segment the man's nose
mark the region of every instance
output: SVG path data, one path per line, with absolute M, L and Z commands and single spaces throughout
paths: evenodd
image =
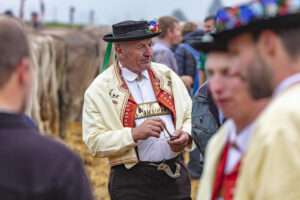
M 153 50 L 152 46 L 147 46 L 144 52 L 144 56 L 151 57 L 149 56 L 153 56 Z
M 225 82 L 224 82 L 222 77 L 220 76 L 216 76 L 214 77 L 210 77 L 209 82 L 209 88 L 212 93 L 216 95 L 220 94 L 223 90 L 225 85 Z

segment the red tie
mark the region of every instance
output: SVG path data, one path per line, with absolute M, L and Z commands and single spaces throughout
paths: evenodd
M 230 145 L 231 145 L 229 141 L 227 141 L 226 146 L 224 148 L 223 152 L 219 161 L 219 164 L 216 173 L 216 175 L 214 183 L 213 193 L 212 200 L 213 200 L 217 199 L 218 195 L 219 192 L 222 186 L 222 182 L 224 177 L 224 172 L 226 164 L 228 152 L 229 152 Z

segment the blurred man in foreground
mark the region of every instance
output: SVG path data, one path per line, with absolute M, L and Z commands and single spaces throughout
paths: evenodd
M 230 64 L 230 57 L 224 44 L 212 41 L 203 43 L 199 45 L 203 52 L 208 52 L 206 64 L 207 70 L 210 77 L 208 81 L 208 85 L 217 107 L 221 109 L 218 113 L 218 119 L 213 118 L 219 123 L 216 124 L 222 124 L 223 120 L 222 114 L 227 120 L 218 131 L 209 141 L 205 154 L 204 169 L 203 174 L 200 180 L 200 185 L 197 197 L 198 200 L 223 199 L 228 200 L 233 199 L 236 182 L 238 176 L 240 164 L 246 151 L 251 138 L 252 129 L 257 115 L 261 112 L 268 102 L 268 99 L 256 100 L 252 98 L 247 90 L 247 84 L 238 76 L 229 76 Z M 203 113 L 201 120 L 206 126 L 203 130 L 207 127 L 207 124 L 213 125 L 209 113 Z M 209 139 L 201 135 L 200 139 L 201 145 Z
M 298 0 L 284 1 L 254 1 L 249 4 L 238 6 L 227 12 L 221 10 L 217 16 L 217 20 L 219 31 L 215 38 L 220 41 L 227 42 L 232 57 L 230 74 L 239 76 L 247 82 L 249 90 L 252 96 L 257 99 L 272 96 L 272 101 L 258 119 L 253 132 L 251 142 L 241 167 L 241 173 L 238 180 L 238 186 L 236 192 L 236 199 L 249 200 L 281 200 L 300 199 L 300 163 L 299 159 L 300 155 L 300 83 L 300 4 Z M 235 16 L 236 21 L 241 23 L 234 23 L 227 16 Z
M 89 182 L 82 166 L 82 163 L 78 156 L 73 153 L 63 145 L 41 135 L 25 117 L 22 113 L 26 106 L 26 103 L 31 93 L 32 83 L 33 79 L 32 74 L 32 68 L 30 64 L 30 56 L 29 45 L 25 34 L 15 21 L 2 16 L 0 18 L 0 120 L 0 199 L 11 200 L 23 199 L 72 200 L 93 200 Z

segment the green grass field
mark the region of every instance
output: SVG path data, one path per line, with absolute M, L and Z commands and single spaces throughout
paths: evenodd
M 73 24 L 71 27 L 67 24 L 60 23 L 54 22 L 48 22 L 43 25 L 46 27 L 55 27 L 68 28 L 77 29 L 83 26 L 84 25 Z

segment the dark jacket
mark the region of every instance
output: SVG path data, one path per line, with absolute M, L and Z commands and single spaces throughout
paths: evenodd
M 0 113 L 0 199 L 7 200 L 89 200 L 93 199 L 90 188 L 90 184 L 83 168 L 82 163 L 78 156 L 62 144 L 39 134 L 36 128 L 34 128 L 22 114 L 16 114 Z
M 188 50 L 185 46 L 185 44 L 180 44 L 172 47 L 172 51 L 174 52 L 178 67 L 178 74 L 179 76 L 188 75 L 194 78 L 196 71 L 197 64 L 197 60 L 193 53 Z
M 206 146 L 208 141 L 211 137 L 217 131 L 220 126 L 218 109 L 217 108 L 214 103 L 209 90 L 208 88 L 208 84 L 207 82 L 204 84 L 198 89 L 193 98 L 192 109 L 192 137 L 197 146 L 200 150 L 201 153 L 204 154 Z

